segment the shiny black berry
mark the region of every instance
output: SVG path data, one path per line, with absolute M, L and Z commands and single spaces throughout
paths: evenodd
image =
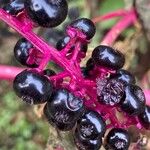
M 19 97 L 23 99 L 26 103 L 33 104 L 38 104 L 46 102 L 48 100 L 49 100 L 53 90 L 53 86 L 51 82 L 44 76 L 40 75 L 39 73 L 26 70 L 24 70 L 24 71 L 20 73 L 16 76 L 14 80 L 13 85 L 14 90 Z
M 125 87 L 125 91 L 124 96 L 121 101 L 120 106 L 123 111 L 130 115 L 138 115 L 144 110 L 145 106 L 145 96 L 141 88 L 135 85 L 129 84 Z
M 82 19 L 78 19 L 72 22 L 69 26 L 70 26 L 77 29 L 82 31 L 86 36 L 86 39 L 89 40 L 95 35 L 96 29 L 94 24 L 90 19 L 84 18 L 80 18 Z
M 68 90 L 64 89 L 58 89 L 60 90 L 56 90 L 52 95 L 47 104 L 48 104 L 48 111 L 50 115 L 55 122 L 55 125 L 58 129 L 63 130 L 67 130 L 69 129 L 64 127 L 66 127 L 69 126 L 73 124 L 75 125 L 75 122 L 81 117 L 84 112 L 84 109 L 83 100 L 77 97 L 76 97 L 71 93 Z M 63 126 L 64 128 L 60 128 L 60 126 Z
M 115 128 L 111 130 L 108 134 L 106 138 L 106 150 L 128 150 L 130 143 L 130 137 L 127 131 L 123 129 L 119 128 Z
M 77 129 L 80 135 L 81 134 L 85 139 L 89 139 L 94 140 L 102 137 L 104 134 L 106 130 L 106 126 L 105 122 L 101 116 L 95 111 L 91 110 L 89 110 L 78 120 L 77 125 Z
M 39 25 L 43 27 L 55 27 L 62 23 L 65 19 L 67 15 L 68 11 L 68 5 L 66 1 L 67 0 L 26 0 L 25 3 L 25 8 L 29 17 L 36 23 Z
M 135 78 L 131 73 L 126 70 L 122 69 L 121 69 L 117 71 L 117 73 L 112 75 L 111 78 L 114 78 L 119 80 L 125 83 L 125 84 L 129 84 L 127 83 L 131 84 L 135 84 L 136 82 Z
M 117 70 L 123 67 L 124 63 L 125 63 L 125 59 L 124 55 L 120 52 L 116 50 L 111 47 L 103 45 L 99 45 L 101 46 L 96 47 L 93 52 L 92 55 L 92 57 L 96 65 L 102 67 L 107 68 L 113 70 Z
M 104 86 L 101 91 L 97 92 L 98 96 L 98 101 L 103 104 L 111 106 L 117 105 L 121 100 L 124 95 L 124 92 L 125 88 L 123 82 L 122 82 L 117 79 L 112 79 L 108 80 L 106 84 Z
M 30 67 L 31 67 L 33 68 L 38 66 L 35 62 L 32 64 L 28 64 L 27 61 L 29 57 L 30 53 L 30 51 L 33 47 L 33 45 L 28 41 L 24 38 L 21 38 L 16 44 L 14 48 L 14 55 L 18 62 L 19 62 L 23 65 Z
M 56 46 L 57 50 L 62 51 L 60 50 L 64 49 L 69 42 L 71 38 L 68 36 L 66 36 L 64 37 L 57 42 Z M 87 51 L 87 47 L 88 49 L 87 43 L 81 43 L 80 49 L 82 53 L 83 52 L 86 53 Z M 71 53 L 75 48 L 75 45 L 72 45 L 69 52 L 67 53 Z
M 100 138 L 94 140 L 90 139 L 87 139 L 85 138 L 76 130 L 74 134 L 74 140 L 76 145 L 78 149 L 79 150 L 99 150 L 102 144 L 102 139 Z
M 146 106 L 144 109 L 144 111 L 138 116 L 139 120 L 143 127 L 147 128 L 145 129 L 150 129 L 150 106 Z
M 87 61 L 86 66 L 86 68 L 89 70 L 93 70 L 95 65 L 93 59 L 91 58 Z
M 85 78 L 89 77 L 89 70 L 85 67 L 81 67 L 81 72 L 83 77 Z
M 56 120 L 55 119 L 53 116 L 51 116 L 48 110 L 48 108 L 47 103 L 44 108 L 43 112 L 49 124 L 50 124 L 54 127 L 62 131 L 66 131 L 70 130 L 75 126 L 76 122 L 75 121 L 67 124 L 63 123 L 65 122 L 60 122 Z
M 8 13 L 14 16 L 18 15 L 18 14 L 24 10 L 24 1 L 26 0 L 13 0 L 13 1 L 3 7 L 4 10 Z
M 51 76 L 56 75 L 55 71 L 54 71 L 50 69 L 45 69 L 43 72 L 43 74 L 47 76 Z

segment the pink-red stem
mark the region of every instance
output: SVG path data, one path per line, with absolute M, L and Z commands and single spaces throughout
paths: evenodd
M 129 12 L 125 10 L 118 10 L 111 12 L 104 15 L 93 18 L 92 20 L 94 23 L 98 23 L 98 22 L 111 19 L 115 17 L 122 17 L 128 14 Z
M 112 28 L 106 35 L 103 39 L 101 43 L 101 44 L 106 45 L 112 45 L 120 34 L 121 34 L 123 30 L 124 30 L 129 26 L 136 22 L 137 19 L 136 14 L 134 10 L 132 10 L 127 13 L 129 14 L 126 14 L 119 22 L 118 21 L 116 25 L 112 27 Z

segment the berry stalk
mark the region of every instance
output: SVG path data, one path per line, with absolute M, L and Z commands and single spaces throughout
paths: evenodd
M 107 20 L 112 19 L 116 17 L 122 17 L 126 16 L 129 12 L 125 10 L 118 10 L 105 14 L 104 15 L 93 18 L 92 20 L 94 23 L 98 23 L 98 22 Z
M 118 21 L 116 25 L 112 27 L 112 29 L 108 32 L 104 38 L 101 43 L 103 45 L 112 45 L 117 38 L 123 31 L 124 30 L 129 26 L 136 22 L 137 19 L 136 14 L 134 9 L 131 9 L 133 10 L 129 11 L 127 15 L 125 15 L 119 22 Z

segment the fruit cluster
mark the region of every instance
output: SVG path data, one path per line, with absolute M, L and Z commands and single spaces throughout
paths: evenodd
M 87 62 L 85 67 L 81 67 L 80 64 L 81 60 L 86 57 L 86 53 L 88 48 L 88 44 L 95 34 L 96 30 L 94 23 L 90 20 L 86 18 L 82 18 L 74 21 L 66 27 L 66 36 L 58 41 L 56 45 L 56 49 L 53 48 L 44 50 L 43 51 L 39 50 L 38 44 L 25 38 L 21 38 L 17 43 L 14 49 L 14 53 L 15 57 L 21 64 L 31 68 L 25 70 L 17 75 L 13 83 L 14 90 L 21 99 L 27 103 L 32 104 L 40 104 L 45 103 L 44 112 L 45 116 L 50 124 L 61 131 L 72 131 L 73 133 L 75 144 L 79 150 L 98 150 L 101 146 L 103 144 L 107 150 L 128 150 L 130 143 L 130 137 L 128 133 L 124 128 L 127 128 L 131 125 L 135 125 L 140 128 L 150 129 L 150 107 L 145 104 L 145 97 L 141 88 L 135 84 L 135 79 L 132 74 L 122 68 L 125 62 L 124 55 L 111 47 L 104 45 L 99 45 L 94 49 L 91 57 Z M 68 7 L 66 0 L 15 0 L 3 7 L 3 9 L 9 14 L 10 14 L 19 21 L 21 21 L 32 28 L 37 26 L 48 27 L 56 27 L 64 21 L 67 15 Z M 45 68 L 49 61 L 53 61 L 62 67 L 63 71 L 57 73 L 50 69 L 45 69 Z M 105 138 L 104 142 L 102 141 L 105 135 L 106 129 L 111 129 Z M 119 117 L 119 114 L 123 114 L 123 119 Z

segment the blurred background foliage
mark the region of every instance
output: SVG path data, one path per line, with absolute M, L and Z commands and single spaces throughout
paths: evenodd
M 49 145 L 54 143 L 51 141 L 55 141 L 54 147 L 56 146 L 57 140 L 60 141 L 56 138 L 57 134 L 53 128 L 49 128 L 47 123 L 41 115 L 41 107 L 39 108 L 35 107 L 35 108 L 25 104 L 16 97 L 12 89 L 12 82 L 0 81 L 0 150 L 40 150 L 45 149 L 47 144 L 47 149 L 52 150 L 52 147 L 49 147 Z M 121 34 L 114 45 L 114 47 L 120 49 L 126 56 L 126 62 L 125 68 L 130 70 L 137 77 L 137 81 L 141 84 L 143 88 L 149 88 L 150 82 L 148 77 L 150 73 L 149 72 L 150 63 L 149 63 L 149 43 L 143 31 L 140 23 L 137 23 L 134 27 L 130 27 L 125 31 Z M 91 0 L 69 0 L 69 15 L 65 22 L 57 28 L 51 29 L 36 29 L 35 32 L 37 33 L 50 43 L 55 46 L 56 42 L 63 36 L 66 35 L 64 31 L 67 24 L 68 24 L 73 20 L 79 17 L 86 17 L 91 18 L 108 13 L 109 12 L 120 9 L 129 7 L 133 4 L 131 0 Z M 0 64 L 4 64 L 16 66 L 21 66 L 15 60 L 13 56 L 13 48 L 20 36 L 14 30 L 10 28 L 4 23 L 0 22 Z M 102 38 L 108 31 L 116 22 L 119 18 L 108 21 L 102 22 L 97 25 L 97 33 L 94 39 L 90 45 L 89 50 L 87 56 L 89 56 L 93 48 L 99 43 Z M 0 7 L 1 7 L 10 0 L 0 0 Z M 141 143 L 140 148 L 144 150 L 146 148 Z M 72 150 L 74 149 L 67 144 L 68 150 Z M 56 66 L 50 64 L 49 66 L 55 68 L 56 70 Z M 138 133 L 135 130 L 134 135 Z M 146 136 L 145 132 L 142 133 Z M 140 136 L 137 135 L 136 138 Z M 66 144 L 66 140 L 64 143 Z M 71 146 L 73 145 L 69 143 Z

